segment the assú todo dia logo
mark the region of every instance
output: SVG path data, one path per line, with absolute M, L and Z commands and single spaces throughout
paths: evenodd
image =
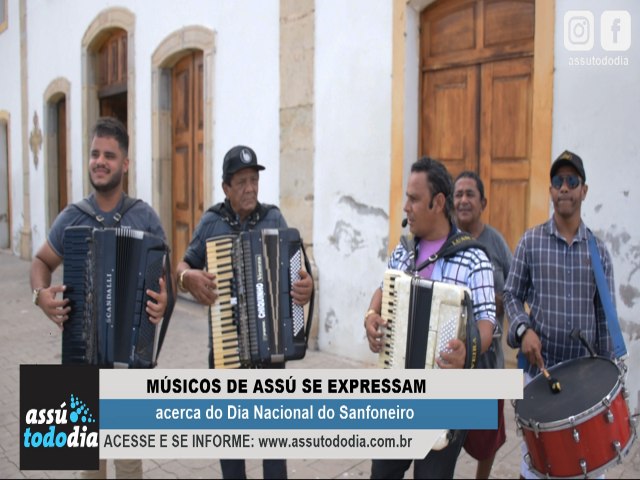
M 75 395 L 71 393 L 68 403 L 63 401 L 58 408 L 44 409 L 31 409 L 26 412 L 25 423 L 27 425 L 23 433 L 23 447 L 28 448 L 58 448 L 67 447 L 74 448 L 95 447 L 99 446 L 98 432 L 93 428 L 88 428 L 97 422 L 87 405 Z M 73 426 L 69 434 L 69 426 Z

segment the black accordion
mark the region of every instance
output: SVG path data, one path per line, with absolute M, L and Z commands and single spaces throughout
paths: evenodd
M 216 275 L 219 299 L 209 308 L 210 341 L 212 346 L 210 364 L 214 368 L 250 368 L 282 363 L 287 360 L 301 359 L 305 356 L 313 309 L 313 294 L 310 303 L 306 322 L 304 307 L 293 303 L 290 293 L 293 283 L 298 279 L 303 263 L 308 273 L 312 271 L 297 229 L 286 228 L 244 232 L 237 235 L 225 235 L 207 239 L 207 270 Z
M 75 226 L 64 229 L 64 266 L 63 283 L 67 286 L 63 296 L 69 299 L 71 308 L 69 318 L 64 325 L 62 344 L 62 363 L 86 363 L 103 367 L 136 368 L 151 368 L 155 366 L 168 326 L 173 306 L 173 298 L 168 246 L 161 238 L 143 231 L 125 228 L 111 228 L 99 229 L 83 226 Z M 145 305 L 150 298 L 146 293 L 147 288 L 159 292 L 159 280 L 164 277 L 168 295 L 168 304 L 163 320 L 157 325 L 150 322 Z

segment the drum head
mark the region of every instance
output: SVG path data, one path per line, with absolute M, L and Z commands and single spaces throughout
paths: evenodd
M 546 377 L 540 373 L 524 388 L 523 399 L 516 402 L 515 412 L 524 422 L 533 421 L 541 423 L 550 423 L 565 420 L 572 416 L 577 416 L 597 405 L 613 391 L 619 380 L 619 369 L 613 362 L 603 357 L 583 357 L 558 364 L 548 370 L 550 375 L 559 381 L 561 388 L 560 393 L 553 393 Z

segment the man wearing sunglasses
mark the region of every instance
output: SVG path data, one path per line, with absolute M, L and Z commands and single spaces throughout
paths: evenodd
M 526 384 L 539 373 L 541 367 L 549 368 L 558 363 L 589 355 L 586 347 L 570 335 L 576 327 L 598 355 L 612 359 L 612 345 L 601 301 L 598 295 L 589 252 L 588 239 L 589 231 L 581 217 L 581 206 L 587 195 L 586 175 L 582 159 L 574 153 L 565 150 L 553 163 L 550 172 L 550 193 L 554 209 L 551 219 L 525 232 L 516 249 L 504 291 L 504 307 L 509 320 L 508 345 L 520 349 L 521 366 L 524 370 Z M 596 238 L 597 247 L 603 266 L 611 297 L 615 300 L 613 268 L 610 255 L 604 243 Z M 522 478 L 537 478 L 528 468 L 524 460 L 526 449 L 523 445 L 523 457 L 521 472 Z M 529 314 L 524 307 L 525 301 L 529 307 Z

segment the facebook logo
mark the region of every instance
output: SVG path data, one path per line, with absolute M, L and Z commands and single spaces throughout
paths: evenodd
M 617 11 L 609 10 L 611 11 L 604 11 L 601 16 L 600 27 L 600 38 L 602 48 L 607 51 L 625 51 L 629 49 L 631 45 L 631 17 L 628 11 L 623 10 Z

